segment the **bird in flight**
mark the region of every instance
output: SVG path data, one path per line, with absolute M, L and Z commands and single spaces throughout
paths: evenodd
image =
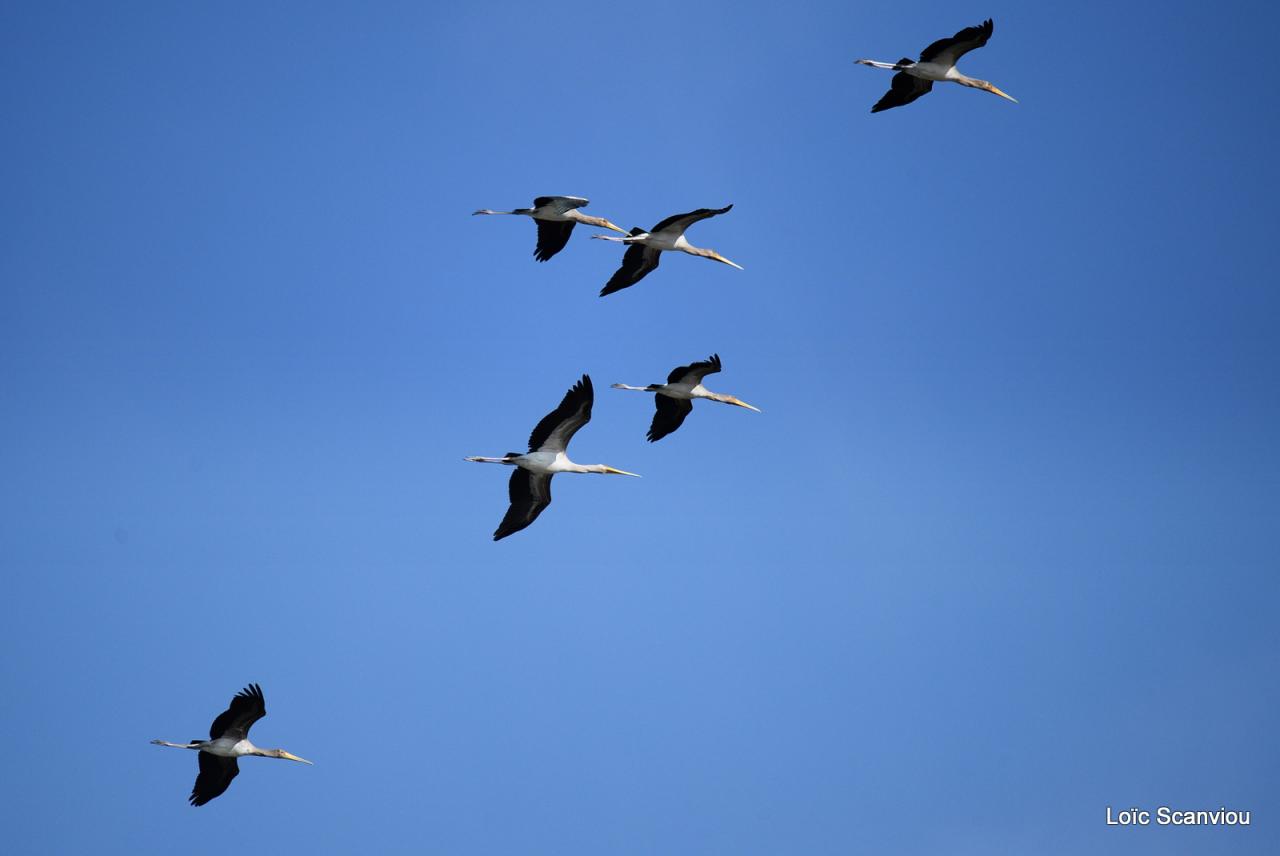
M 578 430 L 590 420 L 594 394 L 590 377 L 584 374 L 567 392 L 558 407 L 540 420 L 530 434 L 527 453 L 510 452 L 501 457 L 466 457 L 467 461 L 515 466 L 509 482 L 509 508 L 493 536 L 494 541 L 500 540 L 529 526 L 551 502 L 550 482 L 556 473 L 585 473 L 637 475 L 601 464 L 582 465 L 573 462 L 566 456 L 567 445 Z
M 624 255 L 622 265 L 600 292 L 600 296 L 605 296 L 634 285 L 658 267 L 661 251 L 678 251 L 714 260 L 742 270 L 742 266 L 725 258 L 714 250 L 696 247 L 690 244 L 684 237 L 684 233 L 693 223 L 726 213 L 733 208 L 731 204 L 721 209 L 704 208 L 683 214 L 674 215 L 663 220 L 648 232 L 638 227 L 634 228 L 627 237 L 620 238 L 594 234 L 593 238 L 623 243 L 629 245 Z
M 989 18 L 982 25 L 963 29 L 951 37 L 935 41 L 922 51 L 917 62 L 904 57 L 895 64 L 858 58 L 857 63 L 898 72 L 892 77 L 891 88 L 871 109 L 872 113 L 906 105 L 931 91 L 934 82 L 952 82 L 986 91 L 1015 102 L 1014 98 L 987 81 L 969 77 L 959 72 L 955 65 L 965 54 L 986 44 L 993 32 L 993 21 Z
M 666 384 L 652 384 L 643 387 L 614 383 L 612 388 L 656 393 L 655 399 L 656 411 L 646 437 L 651 442 L 655 442 L 677 430 L 693 408 L 693 399 L 708 399 L 760 412 L 759 408 L 750 405 L 733 396 L 712 392 L 701 384 L 706 375 L 721 372 L 721 361 L 718 354 L 713 354 L 709 359 L 678 367 L 671 371 Z
M 476 210 L 473 215 L 497 215 L 502 214 L 530 216 L 536 222 L 538 235 L 534 256 L 537 261 L 542 262 L 549 260 L 566 246 L 576 223 L 609 229 L 626 235 L 626 231 L 606 219 L 584 214 L 579 209 L 589 204 L 589 199 L 569 196 L 545 196 L 534 199 L 534 207 L 503 211 L 484 209 Z
M 211 724 L 209 740 L 194 739 L 186 744 L 152 740 L 153 744 L 178 748 L 198 750 L 199 772 L 189 799 L 191 806 L 202 806 L 225 792 L 239 772 L 237 758 L 249 755 L 284 759 L 309 764 L 313 763 L 281 749 L 265 749 L 257 747 L 248 740 L 248 733 L 253 724 L 266 715 L 264 696 L 258 684 L 251 684 L 234 696 L 227 710 L 217 716 Z

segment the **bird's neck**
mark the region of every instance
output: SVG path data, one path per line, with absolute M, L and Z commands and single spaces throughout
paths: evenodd
M 587 215 L 576 209 L 571 209 L 564 212 L 562 216 L 567 220 L 569 220 L 587 225 L 603 227 L 607 228 L 603 219 L 598 217 Z

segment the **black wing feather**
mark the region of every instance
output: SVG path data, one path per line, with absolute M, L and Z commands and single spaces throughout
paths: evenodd
M 871 112 L 876 113 L 885 110 L 906 105 L 931 91 L 932 87 L 932 81 L 917 78 L 904 71 L 894 75 L 891 82 L 891 89 L 872 107 Z
M 677 430 L 692 410 L 692 401 L 687 399 L 677 399 L 659 393 L 655 397 L 656 412 L 646 436 L 650 442 L 655 442 Z
M 731 204 L 721 209 L 701 208 L 694 211 L 682 214 L 673 215 L 660 221 L 650 232 L 658 232 L 687 217 L 689 221 L 684 224 L 685 229 L 698 221 L 722 214 L 731 210 L 734 205 Z
M 537 244 L 534 254 L 535 259 L 540 262 L 545 262 L 561 251 L 566 246 L 575 225 L 575 221 L 557 221 L 543 220 L 535 218 L 538 233 Z
M 585 198 L 560 196 L 544 196 L 535 198 L 533 205 L 535 209 L 547 206 L 555 206 L 562 212 L 588 206 L 589 200 Z
M 603 297 L 634 285 L 659 266 L 661 251 L 650 248 L 642 244 L 633 244 L 628 247 L 620 267 L 602 289 L 599 296 Z M 643 233 L 643 230 L 633 229 L 632 234 Z
M 249 730 L 254 723 L 266 715 L 264 695 L 257 683 L 249 685 L 234 696 L 228 709 L 218 716 L 213 722 L 210 729 L 210 740 L 225 736 L 241 739 L 247 737 Z
M 919 58 L 919 62 L 931 62 L 937 60 L 940 55 L 948 52 L 952 55 L 948 58 L 953 64 L 967 52 L 985 45 L 993 33 L 993 21 L 989 18 L 982 25 L 964 28 L 951 37 L 938 40 L 931 44 L 922 51 Z
M 494 541 L 500 540 L 529 526 L 551 502 L 550 484 L 552 475 L 536 474 L 517 466 L 509 482 L 509 492 L 510 506 L 499 526 L 492 536 Z
M 236 758 L 216 756 L 201 750 L 198 754 L 199 764 L 199 772 L 188 800 L 192 806 L 202 806 L 224 793 L 239 772 Z
M 529 438 L 529 452 L 538 451 L 567 420 L 575 420 L 576 424 L 568 425 L 558 433 L 565 447 L 576 432 L 590 420 L 594 397 L 593 387 L 590 377 L 584 373 L 581 379 L 568 390 L 558 407 L 537 423 Z
M 685 366 L 678 367 L 672 370 L 667 379 L 667 384 L 681 383 L 688 375 L 693 375 L 691 382 L 700 383 L 705 376 L 712 373 L 717 373 L 721 371 L 721 361 L 717 354 L 713 354 L 709 359 L 701 361 Z

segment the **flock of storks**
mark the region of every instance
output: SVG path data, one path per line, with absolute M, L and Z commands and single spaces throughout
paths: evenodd
M 606 219 L 581 213 L 590 200 L 568 196 L 547 196 L 534 199 L 534 207 L 507 211 L 480 209 L 473 214 L 530 216 L 537 226 L 536 261 L 545 262 L 563 250 L 577 223 L 616 231 L 625 237 L 595 235 L 591 237 L 627 244 L 621 266 L 600 291 L 602 297 L 633 286 L 658 267 L 662 251 L 679 251 L 744 269 L 713 250 L 692 246 L 684 237 L 685 230 L 702 220 L 729 212 L 732 204 L 720 209 L 705 208 L 668 217 L 647 231 L 637 227 L 627 232 Z M 551 502 L 550 480 L 557 472 L 637 475 L 601 464 L 583 465 L 572 462 L 565 453 L 572 436 L 590 420 L 594 394 L 590 377 L 585 375 L 567 391 L 559 406 L 537 423 L 530 436 L 527 453 L 510 452 L 500 457 L 466 457 L 467 461 L 515 466 L 509 485 L 510 507 L 493 536 L 495 542 L 529 526 Z M 199 772 L 188 802 L 201 806 L 222 794 L 239 773 L 237 759 L 248 754 L 311 763 L 282 749 L 261 749 L 247 740 L 251 725 L 266 715 L 264 696 L 259 686 L 252 683 L 234 696 L 227 710 L 212 721 L 209 739 L 180 743 L 152 740 L 152 744 L 198 750 Z M 856 63 L 895 71 L 890 90 L 871 108 L 872 113 L 907 105 L 931 91 L 934 82 L 953 82 L 1017 101 L 991 83 L 963 75 L 954 67 L 961 56 L 986 44 L 994 29 L 990 18 L 980 26 L 969 27 L 927 46 L 916 61 L 905 58 L 893 63 L 859 59 Z M 646 437 L 653 443 L 677 430 L 691 411 L 693 399 L 702 398 L 760 411 L 735 397 L 713 392 L 701 385 L 706 375 L 721 371 L 720 357 L 713 354 L 710 358 L 672 369 L 665 384 L 634 386 L 617 383 L 612 388 L 655 393 L 656 411 Z

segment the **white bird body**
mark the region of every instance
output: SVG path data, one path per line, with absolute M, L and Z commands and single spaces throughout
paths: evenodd
M 946 66 L 932 62 L 915 63 L 904 69 L 909 75 L 922 79 L 938 82 L 949 81 L 957 81 L 964 77 L 955 66 Z
M 480 462 L 510 463 L 534 473 L 550 475 L 558 473 L 607 473 L 615 471 L 602 465 L 581 465 L 570 460 L 565 452 L 535 451 L 507 460 L 501 458 L 495 459 L 473 458 L 469 460 Z
M 856 63 L 878 68 L 902 72 L 912 77 L 933 82 L 941 82 L 974 83 L 978 81 L 963 74 L 953 65 L 947 65 L 935 62 L 891 63 L 860 59 Z
M 662 251 L 676 251 L 689 252 L 692 246 L 684 236 L 683 232 L 673 234 L 668 231 L 649 233 L 618 239 L 620 243 L 631 244 L 640 244 Z
M 709 398 L 712 393 L 699 383 L 693 386 L 686 384 L 665 384 L 660 391 L 663 394 L 673 398 L 692 400 L 696 398 Z
M 227 737 L 220 737 L 202 745 L 200 750 L 216 756 L 233 758 L 256 754 L 258 750 L 248 739 L 237 740 Z
M 700 383 L 693 385 L 686 383 L 669 383 L 661 385 L 655 385 L 656 388 L 628 386 L 623 384 L 614 384 L 613 388 L 625 389 L 637 391 L 650 391 L 659 393 L 675 399 L 690 400 L 699 398 L 708 399 L 714 399 L 717 394 L 712 392 Z
M 516 459 L 515 464 L 531 472 L 548 474 L 568 471 L 569 460 L 564 452 L 550 452 L 536 451 L 525 454 Z

